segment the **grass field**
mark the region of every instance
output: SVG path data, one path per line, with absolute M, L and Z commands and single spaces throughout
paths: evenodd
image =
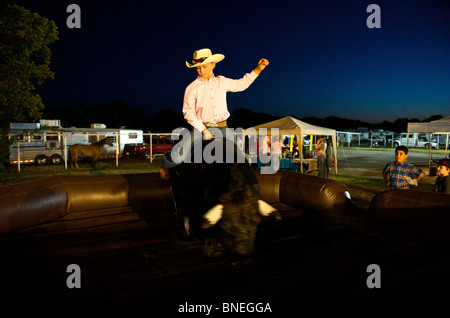
M 382 151 L 388 151 L 393 152 L 395 148 L 389 147 L 385 147 L 387 148 L 381 147 L 371 147 L 373 148 L 365 147 L 355 147 L 339 146 L 338 149 L 349 150 L 361 150 Z M 429 153 L 429 149 L 427 148 L 409 148 L 409 151 L 412 152 L 425 153 Z M 435 154 L 445 154 L 445 149 L 432 149 L 432 153 Z
M 46 177 L 54 175 L 96 175 L 119 174 L 146 173 L 155 172 L 159 171 L 159 167 L 162 157 L 156 157 L 152 164 L 149 160 L 137 158 L 127 158 L 119 159 L 118 165 L 117 167 L 115 159 L 105 159 L 98 161 L 96 168 L 92 168 L 89 161 L 79 161 L 78 164 L 80 168 L 78 169 L 69 167 L 66 171 L 64 164 L 60 165 L 52 165 L 38 166 L 29 164 L 27 165 L 24 164 L 20 166 L 20 172 L 18 172 L 17 166 L 8 166 L 5 172 L 0 172 L 0 183 L 3 185 L 14 183 L 27 181 Z
M 99 161 L 96 168 L 92 168 L 88 162 L 79 162 L 80 169 L 74 169 L 68 168 L 66 172 L 64 165 L 50 166 L 21 165 L 21 170 L 19 173 L 16 166 L 7 167 L 6 171 L 0 173 L 0 186 L 28 181 L 43 178 L 54 175 L 97 175 L 120 174 L 149 173 L 158 173 L 160 164 L 162 157 L 156 157 L 152 164 L 149 160 L 131 158 L 119 159 L 119 163 L 116 167 L 116 161 L 112 159 Z M 367 208 L 374 195 L 387 189 L 382 178 L 362 177 L 337 174 L 331 174 L 330 178 L 334 179 L 343 183 L 348 187 L 352 198 L 355 203 L 362 208 Z M 420 182 L 419 186 L 414 188 L 419 190 L 432 191 L 432 182 Z

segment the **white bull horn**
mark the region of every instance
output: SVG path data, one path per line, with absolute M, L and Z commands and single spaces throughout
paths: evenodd
M 267 216 L 273 212 L 278 210 L 276 210 L 276 209 L 264 201 L 262 200 L 258 200 L 259 210 L 262 216 Z
M 206 212 L 204 216 L 203 217 L 206 221 L 203 227 L 208 227 L 216 224 L 222 217 L 223 210 L 223 206 L 222 204 L 218 204 Z M 264 201 L 262 200 L 258 200 L 258 205 L 260 214 L 264 216 L 267 216 L 276 211 L 278 210 L 276 209 Z
M 223 205 L 221 204 L 219 204 L 208 210 L 204 216 L 204 220 L 205 218 L 209 223 L 206 225 L 213 225 L 215 224 L 221 219 L 223 210 Z

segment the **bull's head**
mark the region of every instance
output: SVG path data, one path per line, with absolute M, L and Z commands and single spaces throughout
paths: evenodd
M 222 204 L 218 204 L 209 210 L 204 216 L 204 221 L 202 227 L 203 228 L 205 229 L 210 227 L 216 224 L 222 217 L 223 210 L 223 206 Z M 272 213 L 278 210 L 276 210 L 276 209 L 264 201 L 262 200 L 258 200 L 258 204 L 259 212 L 262 216 L 268 216 Z
M 245 256 L 251 254 L 254 248 L 254 243 L 258 226 L 263 217 L 273 216 L 276 220 L 280 218 L 278 211 L 263 200 L 255 200 L 245 205 L 241 203 L 234 203 L 219 204 L 210 209 L 203 217 L 202 228 L 206 229 L 216 225 L 220 220 L 220 238 L 223 245 L 234 255 Z
M 256 235 L 259 225 L 264 217 L 275 215 L 275 219 L 279 217 L 278 212 L 266 202 L 262 201 L 256 176 L 254 171 L 242 151 L 231 141 L 217 138 L 213 141 L 201 141 L 198 149 L 203 151 L 203 161 L 196 163 L 195 158 L 195 153 L 191 153 L 191 163 L 185 163 L 179 170 L 178 184 L 179 190 L 174 192 L 179 194 L 179 205 L 181 213 L 188 222 L 184 222 L 181 227 L 187 230 L 188 236 L 198 234 L 211 227 L 211 231 L 206 231 L 200 235 L 210 235 L 218 240 L 223 245 L 225 253 L 244 256 L 253 252 Z

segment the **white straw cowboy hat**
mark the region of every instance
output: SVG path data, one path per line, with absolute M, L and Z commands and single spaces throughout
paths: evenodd
M 215 62 L 219 62 L 223 60 L 225 56 L 222 54 L 215 54 L 213 55 L 210 49 L 206 48 L 204 49 L 198 50 L 194 52 L 192 64 L 191 64 L 186 61 L 187 68 L 191 68 L 198 67 L 204 64 Z

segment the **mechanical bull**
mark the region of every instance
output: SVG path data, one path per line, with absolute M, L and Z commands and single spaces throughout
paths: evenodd
M 253 253 L 258 226 L 265 217 L 280 219 L 279 213 L 271 206 L 262 200 L 259 190 L 259 186 L 254 172 L 242 151 L 238 149 L 235 143 L 227 139 L 215 139 L 207 141 L 198 141 L 194 146 L 188 158 L 192 158 L 190 162 L 186 162 L 175 168 L 171 176 L 170 182 L 175 201 L 180 229 L 188 236 L 206 240 L 212 238 L 218 241 L 223 247 L 224 254 L 233 257 L 242 257 Z

